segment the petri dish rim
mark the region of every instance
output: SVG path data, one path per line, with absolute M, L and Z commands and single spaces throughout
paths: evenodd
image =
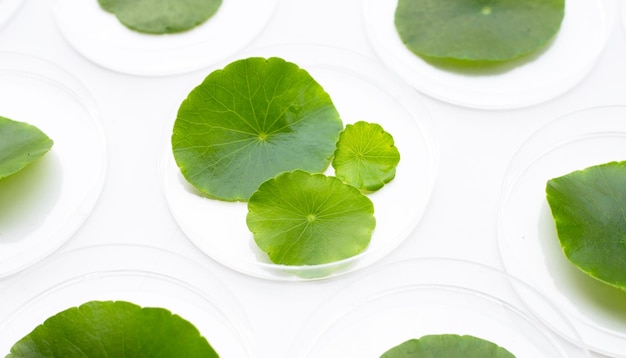
M 73 199 L 69 202 L 56 198 L 51 205 L 48 215 L 58 217 L 60 211 L 73 213 L 69 219 L 52 224 L 47 223 L 43 233 L 38 231 L 19 238 L 20 243 L 10 242 L 14 239 L 5 237 L 0 243 L 9 254 L 0 259 L 0 278 L 12 275 L 32 265 L 54 252 L 67 242 L 89 217 L 97 203 L 104 184 L 107 170 L 107 149 L 97 102 L 83 83 L 64 68 L 50 61 L 33 55 L 9 51 L 0 53 L 0 77 L 4 77 L 6 86 L 19 83 L 32 90 L 52 91 L 66 101 L 65 105 L 70 106 L 72 111 L 78 111 L 81 117 L 71 121 L 59 123 L 50 120 L 51 115 L 49 111 L 44 115 L 40 109 L 23 110 L 19 106 L 25 107 L 22 102 L 33 102 L 29 94 L 22 94 L 12 88 L 3 88 L 0 84 L 0 90 L 8 91 L 11 105 L 4 105 L 2 115 L 15 120 L 24 121 L 47 128 L 45 132 L 56 142 L 48 156 L 58 155 L 60 161 L 66 164 L 74 164 L 82 159 L 71 154 L 75 150 L 70 146 L 80 147 L 83 152 L 90 155 L 91 166 L 84 166 L 83 174 L 78 174 L 70 169 L 58 169 L 54 177 L 71 175 L 71 179 L 80 178 L 87 181 L 69 189 Z M 64 126 L 79 124 L 83 127 L 74 128 L 90 141 L 84 146 L 83 140 L 58 134 L 65 132 Z M 5 186 L 7 181 L 15 179 L 9 177 L 5 178 Z M 23 113 L 30 117 L 20 117 Z M 50 236 L 43 240 L 43 236 Z
M 198 322 L 201 315 L 210 314 L 212 319 L 219 322 L 221 328 L 226 328 L 229 340 L 241 344 L 236 350 L 240 353 L 245 352 L 247 357 L 253 357 L 253 341 L 247 326 L 247 318 L 238 300 L 220 280 L 209 273 L 208 268 L 189 258 L 169 250 L 143 245 L 119 244 L 103 244 L 77 248 L 53 255 L 40 264 L 21 273 L 16 278 L 5 282 L 3 297 L 11 296 L 9 289 L 13 287 L 26 288 L 14 297 L 9 297 L 9 306 L 0 309 L 0 332 L 15 328 L 11 325 L 27 316 L 29 321 L 35 320 L 34 314 L 42 321 L 49 316 L 43 316 L 42 307 L 53 313 L 61 312 L 58 307 L 68 308 L 90 301 L 127 301 L 145 307 L 163 307 L 177 314 L 181 312 L 154 302 L 176 301 L 179 310 L 184 309 L 197 315 L 186 314 L 181 316 L 199 328 L 207 326 Z M 70 299 L 74 304 L 60 303 L 60 299 L 66 299 L 68 294 L 75 296 Z M 139 297 L 150 304 L 146 304 L 127 298 L 127 296 Z M 35 282 L 29 279 L 29 286 L 24 280 L 35 277 L 39 280 L 43 274 L 44 280 Z M 216 349 L 215 343 L 224 343 L 224 339 L 219 342 L 211 341 L 211 337 L 205 336 Z M 211 287 L 211 293 L 201 285 L 200 280 Z M 144 260 L 132 260 L 141 254 Z M 163 265 L 164 261 L 176 265 Z M 150 297 L 146 298 L 148 294 L 141 290 L 148 290 Z
M 53 7 L 57 27 L 71 46 L 87 59 L 103 67 L 117 72 L 141 76 L 166 76 L 192 72 L 212 65 L 240 51 L 259 37 L 270 21 L 280 0 L 265 0 L 249 3 L 244 0 L 236 0 L 222 3 L 217 12 L 205 22 L 194 28 L 182 33 L 158 35 L 144 34 L 130 30 L 120 23 L 115 16 L 102 10 L 96 1 L 64 0 L 55 0 Z M 236 27 L 245 24 L 246 32 Z M 224 32 L 231 35 L 223 36 Z
M 175 181 L 184 181 L 172 158 L 170 141 L 172 120 L 165 128 L 163 135 L 163 157 L 160 164 L 164 179 L 164 192 L 172 214 L 187 237 L 202 251 L 216 261 L 235 270 L 258 278 L 283 281 L 306 281 L 336 277 L 359 269 L 373 263 L 387 254 L 409 237 L 416 227 L 428 204 L 438 173 L 438 145 L 431 121 L 430 115 L 417 94 L 393 75 L 367 57 L 348 50 L 327 46 L 311 44 L 292 44 L 251 49 L 219 64 L 216 68 L 220 68 L 234 60 L 251 56 L 281 56 L 307 70 L 319 81 L 316 70 L 327 75 L 331 73 L 350 78 L 358 76 L 359 80 L 371 87 L 382 86 L 391 102 L 411 117 L 409 130 L 417 134 L 423 142 L 422 163 L 417 164 L 425 167 L 429 174 L 423 180 L 423 190 L 426 195 L 410 213 L 415 218 L 411 222 L 403 224 L 400 232 L 389 247 L 374 255 L 369 250 L 345 260 L 325 264 L 306 266 L 296 266 L 280 265 L 257 260 L 239 259 L 236 255 L 221 256 L 202 246 L 201 239 L 203 233 L 197 230 L 198 224 L 184 222 L 186 213 L 180 213 L 181 205 L 173 202 L 180 194 L 172 190 Z M 325 89 L 328 83 L 320 82 Z M 386 122 L 380 122 L 384 128 Z M 251 237 L 250 233 L 246 231 L 246 235 Z M 370 77 L 374 73 L 379 76 Z M 175 113 L 170 116 L 175 119 Z M 364 72 L 369 75 L 363 77 Z M 365 264 L 359 263 L 366 260 Z M 418 119 L 413 118 L 416 114 Z
M 536 194 L 537 198 L 520 200 L 521 197 L 529 197 L 523 191 L 538 187 L 538 180 L 544 182 L 553 177 L 592 165 L 615 160 L 626 160 L 626 156 L 621 157 L 609 149 L 596 147 L 602 142 L 626 144 L 626 125 L 619 116 L 626 114 L 626 106 L 614 105 L 587 108 L 567 113 L 552 120 L 531 134 L 514 154 L 504 175 L 497 218 L 498 246 L 501 261 L 506 272 L 523 280 L 550 295 L 560 306 L 562 311 L 568 315 L 590 350 L 603 354 L 612 355 L 621 354 L 620 347 L 626 340 L 626 334 L 608 326 L 609 321 L 599 322 L 606 318 L 602 315 L 595 317 L 598 313 L 589 302 L 575 297 L 582 292 L 572 291 L 572 284 L 558 285 L 552 282 L 567 281 L 569 276 L 563 271 L 550 271 L 547 262 L 541 261 L 531 269 L 522 263 L 526 260 L 532 260 L 540 256 L 549 257 L 562 263 L 555 266 L 571 266 L 571 271 L 577 271 L 564 257 L 560 251 L 555 258 L 556 252 L 550 251 L 542 244 L 522 244 L 513 235 L 529 235 L 540 239 L 550 237 L 556 242 L 556 232 L 543 230 L 538 222 L 552 219 L 548 211 L 533 214 L 528 212 L 538 209 L 536 201 L 546 196 L 543 192 Z M 523 222 L 515 227 L 508 218 L 514 211 L 517 215 L 528 216 L 526 224 L 524 219 L 516 221 Z M 581 155 L 581 149 L 591 149 L 588 155 Z M 542 178 L 535 177 L 537 173 L 541 168 Z M 550 166 L 551 174 L 546 173 L 545 166 Z M 561 163 L 555 166 L 551 165 L 560 158 Z M 563 154 L 565 150 L 572 150 L 568 156 Z M 531 224 L 537 227 L 530 229 Z
M 539 104 L 558 97 L 577 85 L 594 66 L 603 51 L 613 27 L 613 17 L 609 15 L 607 5 L 601 0 L 590 2 L 577 0 L 566 2 L 566 15 L 561 30 L 549 46 L 536 53 L 502 66 L 494 71 L 454 72 L 438 68 L 426 62 L 408 50 L 396 35 L 393 23 L 393 14 L 396 2 L 387 2 L 380 0 L 364 0 L 363 12 L 365 32 L 371 46 L 382 62 L 400 75 L 419 91 L 444 102 L 464 107 L 491 110 L 501 110 L 527 107 Z M 588 37 L 585 48 L 589 49 L 574 66 L 558 66 L 562 58 L 574 52 L 579 53 L 580 42 L 575 40 L 578 35 Z M 574 21 L 582 21 L 587 30 L 585 34 Z M 567 16 L 568 12 L 574 14 L 571 21 Z
M 355 280 L 351 281 L 318 307 L 309 317 L 309 321 L 299 333 L 292 347 L 292 356 L 305 358 L 312 351 L 324 335 L 341 334 L 330 330 L 335 326 L 345 324 L 341 321 L 352 319 L 356 313 L 376 301 L 390 298 L 395 304 L 391 311 L 407 303 L 399 299 L 395 301 L 396 295 L 405 293 L 419 297 L 424 297 L 425 301 L 415 307 L 420 309 L 436 300 L 437 305 L 442 302 L 448 304 L 447 300 L 462 304 L 455 295 L 459 294 L 484 301 L 487 305 L 504 309 L 531 325 L 564 357 L 576 356 L 589 357 L 589 352 L 574 330 L 569 321 L 557 308 L 554 304 L 536 290 L 518 279 L 498 269 L 467 260 L 437 257 L 407 259 L 385 264 L 358 274 Z M 549 308 L 570 331 L 572 337 L 563 337 L 556 334 L 554 330 L 537 317 L 516 295 L 518 290 L 539 300 Z M 504 285 L 497 287 L 488 283 L 478 283 L 478 279 L 465 282 L 451 271 L 456 268 L 466 269 L 473 274 L 478 273 L 486 281 L 492 279 Z M 368 317 L 383 313 L 377 312 L 362 312 L 358 314 Z M 435 269 L 450 269 L 443 273 Z M 415 272 L 414 276 L 406 275 L 406 272 Z M 466 332 L 444 332 L 461 334 Z M 424 272 L 432 267 L 434 271 Z M 435 334 L 443 332 L 429 332 L 428 334 Z M 405 277 L 399 277 L 403 272 Z

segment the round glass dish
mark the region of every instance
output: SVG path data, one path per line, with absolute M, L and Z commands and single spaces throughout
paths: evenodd
M 548 180 L 574 171 L 605 162 L 626 160 L 626 107 L 617 106 L 593 108 L 572 113 L 557 119 L 540 129 L 525 142 L 511 160 L 504 179 L 498 217 L 499 248 L 503 264 L 507 272 L 527 282 L 552 300 L 569 317 L 584 341 L 595 351 L 612 356 L 623 356 L 626 343 L 626 292 L 606 285 L 586 275 L 567 260 L 561 249 L 551 212 L 546 199 L 545 188 Z M 550 325 L 552 316 L 538 310 L 537 314 Z
M 77 249 L 53 256 L 39 265 L 12 277 L 0 293 L 2 304 L 0 308 L 0 352 L 8 353 L 12 345 L 48 318 L 63 310 L 94 300 L 119 300 L 131 302 L 144 307 L 158 307 L 165 308 L 191 322 L 209 342 L 220 356 L 231 357 L 254 357 L 245 317 L 236 300 L 222 283 L 213 277 L 207 269 L 187 258 L 165 250 L 143 246 L 121 245 L 103 245 Z
M 488 69 L 459 69 L 455 70 L 433 65 L 408 50 L 398 35 L 394 23 L 394 15 L 397 1 L 375 0 L 365 0 L 365 17 L 366 33 L 374 50 L 385 64 L 418 90 L 440 100 L 461 106 L 486 109 L 504 109 L 528 106 L 549 100 L 569 90 L 585 77 L 597 60 L 607 41 L 611 28 L 611 19 L 602 0 L 566 0 L 565 16 L 559 32 L 554 40 L 541 52 Z
M 370 268 L 315 311 L 294 342 L 291 357 L 307 358 L 326 357 L 377 357 L 393 347 L 408 340 L 432 334 L 447 334 L 470 335 L 490 341 L 508 350 L 518 358 L 551 357 L 589 357 L 588 353 L 578 340 L 570 342 L 555 333 L 534 315 L 520 299 L 518 295 L 523 295 L 553 314 L 555 322 L 573 336 L 577 334 L 565 317 L 546 299 L 530 287 L 498 270 L 478 264 L 454 259 L 432 258 L 407 260 Z
M 302 45 L 259 49 L 246 52 L 241 58 L 254 56 L 281 57 L 298 65 L 309 72 L 328 92 L 345 124 L 361 120 L 378 123 L 393 136 L 401 156 L 395 179 L 375 193 L 367 196 L 374 202 L 377 225 L 368 249 L 356 256 L 329 264 L 305 266 L 289 266 L 273 264 L 257 246 L 246 225 L 247 204 L 226 202 L 209 199 L 198 194 L 184 179 L 173 158 L 170 140 L 175 114 L 165 130 L 163 170 L 165 194 L 172 213 L 184 233 L 201 251 L 217 261 L 235 270 L 261 278 L 281 280 L 302 280 L 336 276 L 368 266 L 390 252 L 406 239 L 417 225 L 427 205 L 434 185 L 438 167 L 438 154 L 435 139 L 429 125 L 430 118 L 416 92 L 392 75 L 366 58 L 343 50 L 326 47 Z M 334 175 L 334 170 L 330 165 L 327 174 Z
M 8 21 L 22 4 L 23 0 L 0 0 L 0 29 Z
M 279 0 L 259 0 L 255 1 L 239 0 L 224 1 L 216 13 L 204 23 L 184 33 L 159 35 L 144 34 L 131 30 L 118 21 L 114 15 L 102 9 L 97 0 L 55 0 L 54 13 L 59 27 L 63 35 L 76 50 L 88 59 L 104 67 L 123 73 L 152 76 L 174 74 L 188 72 L 211 65 L 232 55 L 253 41 L 262 31 L 268 23 Z
M 58 248 L 68 240 L 89 216 L 100 194 L 104 181 L 106 165 L 106 153 L 99 115 L 92 97 L 79 81 L 64 70 L 49 62 L 30 56 L 12 53 L 0 53 L 0 97 L 2 101 L 0 116 L 35 125 L 47 134 L 54 142 L 52 149 L 41 158 L 19 172 L 0 180 L 0 277 L 12 274 L 37 262 Z

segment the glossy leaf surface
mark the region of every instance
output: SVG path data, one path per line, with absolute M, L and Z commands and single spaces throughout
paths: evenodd
M 332 164 L 335 170 L 335 175 L 347 183 L 365 191 L 376 191 L 394 178 L 396 173 L 396 168 L 400 159 L 400 154 L 394 143 L 393 137 L 377 124 L 360 121 L 353 124 L 348 124 L 340 135 Z
M 38 128 L 27 123 L 15 121 L 4 117 L 0 117 L 0 179 L 15 173 L 41 157 L 49 151 L 53 145 L 53 141 L 44 133 Z
M 514 358 L 515 356 L 505 349 L 493 343 L 483 339 L 468 335 L 443 334 L 439 335 L 429 335 L 416 339 L 409 340 L 389 350 L 382 355 L 381 358 L 440 358 L 444 357 L 449 358 Z
M 373 203 L 357 189 L 334 177 L 297 170 L 281 174 L 263 183 L 250 199 L 248 205 L 247 224 L 258 246 L 267 253 L 274 263 L 289 265 L 313 265 L 338 261 L 355 255 L 363 251 L 369 244 L 375 224 Z
M 101 7 L 105 10 L 116 15 L 119 21 L 130 29 L 140 32 L 154 34 L 176 33 L 189 30 L 197 26 L 206 21 L 216 13 L 221 4 L 222 0 L 98 0 Z
M 217 354 L 191 323 L 163 308 L 148 307 L 144 308 L 128 302 L 120 301 L 90 301 L 78 307 L 70 308 L 51 317 L 14 345 L 7 358 L 65 358 L 69 357 L 100 358 L 114 357 L 119 358 L 141 357 L 160 358 L 177 358 L 181 357 L 192 358 L 218 358 Z
M 233 62 L 221 70 L 214 71 L 196 88 L 192 91 L 181 105 L 173 128 L 172 145 L 176 162 L 187 181 L 207 196 L 229 201 L 246 201 L 262 182 L 282 172 L 300 169 L 311 172 L 322 172 L 329 166 L 343 124 L 328 94 L 307 72 L 296 65 L 279 58 L 258 58 L 254 57 Z
M 621 289 L 626 289 L 626 161 L 606 163 L 585 168 L 548 181 L 546 188 L 547 199 L 554 219 L 560 243 L 564 253 L 570 261 L 588 275 Z
M 565 4 L 564 0 L 399 0 L 395 15 L 395 25 L 401 39 L 410 50 L 418 55 L 438 59 L 451 59 L 467 61 L 501 61 L 513 59 L 532 52 L 546 45 L 559 30 L 564 14 Z

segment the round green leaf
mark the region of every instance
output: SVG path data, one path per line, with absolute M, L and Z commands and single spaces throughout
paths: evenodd
M 78 307 L 71 308 L 52 316 L 13 346 L 7 358 L 59 358 L 76 357 L 105 358 L 114 357 L 118 358 L 131 357 L 178 358 L 182 357 L 189 358 L 218 358 L 217 354 L 191 323 L 163 308 L 149 307 L 144 308 L 128 302 L 120 301 L 90 301 Z
M 259 247 L 266 252 L 274 263 L 289 265 L 314 265 L 338 261 L 355 255 L 361 252 L 368 246 L 375 226 L 374 209 L 372 202 L 357 189 L 342 182 L 338 178 L 296 170 L 297 171 L 283 173 L 263 183 L 251 197 L 248 203 L 247 225 Z
M 428 58 L 470 61 L 503 61 L 513 59 L 532 52 L 544 46 L 553 38 L 560 28 L 564 14 L 565 0 L 399 0 L 395 15 L 395 25 L 401 39 L 412 52 Z
M 0 179 L 8 176 L 17 172 L 29 164 L 41 157 L 50 150 L 53 145 L 53 141 L 44 133 L 36 127 L 27 123 L 14 121 L 8 118 L 0 117 Z
M 375 191 L 379 189 L 395 177 L 396 167 L 400 159 L 400 154 L 394 143 L 393 137 L 378 124 L 359 121 L 352 125 L 348 124 L 340 135 L 332 163 L 336 176 L 349 184 L 366 191 Z
M 210 74 L 202 83 L 192 91 L 181 105 L 173 128 L 172 143 L 174 157 L 185 179 L 203 193 L 211 197 L 229 201 L 247 200 L 262 182 L 282 172 L 300 169 L 311 172 L 322 172 L 327 168 L 331 160 L 339 134 L 344 126 L 328 94 L 307 72 L 296 65 L 279 58 L 259 58 L 255 57 L 236 61 Z
M 546 187 L 546 196 L 554 219 L 559 241 L 565 255 L 573 264 L 592 277 L 616 287 L 626 290 L 626 161 L 607 163 L 586 168 L 549 180 Z
M 515 358 L 514 355 L 505 349 L 489 341 L 469 335 L 442 334 L 440 335 L 429 335 L 416 339 L 409 340 L 391 349 L 383 354 L 380 358 L 440 358 L 444 357 L 449 358 Z
M 127 27 L 133 30 L 140 32 L 154 34 L 176 33 L 189 30 L 199 25 L 207 20 L 216 13 L 221 4 L 221 0 L 97 0 L 103 9 L 116 15 L 119 21 Z

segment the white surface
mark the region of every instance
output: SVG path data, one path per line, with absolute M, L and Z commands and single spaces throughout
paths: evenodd
M 96 99 L 101 110 L 109 157 L 107 177 L 102 195 L 89 219 L 62 250 L 94 244 L 116 242 L 144 244 L 170 249 L 206 263 L 214 274 L 231 289 L 247 313 L 258 357 L 288 357 L 289 345 L 315 308 L 357 277 L 350 275 L 331 280 L 305 283 L 277 282 L 262 280 L 237 273 L 209 259 L 186 238 L 170 213 L 162 188 L 159 165 L 162 155 L 163 131 L 183 96 L 206 76 L 205 71 L 156 78 L 125 75 L 103 68 L 84 58 L 66 41 L 56 26 L 51 2 L 47 0 L 30 0 L 24 2 L 13 18 L 0 29 L 0 50 L 17 51 L 40 55 L 65 67 L 82 80 Z M 498 202 L 505 171 L 513 155 L 528 136 L 553 119 L 576 110 L 603 105 L 626 104 L 626 38 L 623 26 L 614 26 L 599 60 L 584 79 L 564 94 L 540 105 L 513 110 L 489 111 L 463 108 L 420 95 L 430 111 L 439 141 L 440 167 L 433 195 L 421 222 L 406 241 L 380 264 L 406 258 L 442 256 L 467 259 L 500 268 L 496 229 Z M 376 58 L 365 34 L 364 1 L 286 0 L 279 3 L 272 21 L 251 45 L 258 47 L 289 43 L 314 43 L 345 48 Z M 10 295 L 20 294 L 2 289 L 13 280 L 19 280 L 19 275 L 0 280 L 0 293 Z M 607 12 L 618 20 L 622 13 L 615 8 Z

